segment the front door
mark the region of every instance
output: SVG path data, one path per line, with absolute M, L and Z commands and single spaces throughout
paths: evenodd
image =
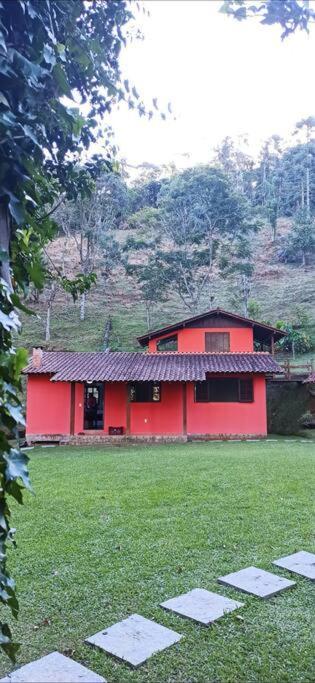
M 92 383 L 86 383 L 84 391 L 84 430 L 103 430 L 104 426 L 104 383 Z

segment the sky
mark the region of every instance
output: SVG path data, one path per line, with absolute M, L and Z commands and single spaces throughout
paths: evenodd
M 143 99 L 150 104 L 153 97 L 157 97 L 162 111 L 171 102 L 174 115 L 169 115 L 164 122 L 157 116 L 149 122 L 124 106 L 112 113 L 110 122 L 114 130 L 120 157 L 125 159 L 132 167 L 145 162 L 158 165 L 173 163 L 179 168 L 209 161 L 214 147 L 227 135 L 234 137 L 248 135 L 249 143 L 248 151 L 255 156 L 263 139 L 276 133 L 288 138 L 297 121 L 315 113 L 315 92 L 313 78 L 313 66 L 315 62 L 315 28 L 308 34 L 300 32 L 281 42 L 279 26 L 261 26 L 255 19 L 240 22 L 219 13 L 222 0 L 145 0 L 141 2 L 151 16 L 139 15 L 139 22 L 145 37 L 143 41 L 136 41 L 124 48 L 121 57 L 122 75 L 135 84 Z

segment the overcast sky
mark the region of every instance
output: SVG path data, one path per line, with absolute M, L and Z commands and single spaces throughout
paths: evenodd
M 144 41 L 136 41 L 123 51 L 121 62 L 123 74 L 133 82 L 145 100 L 149 102 L 157 96 L 162 108 L 171 101 L 176 120 L 171 116 L 164 122 L 158 119 L 147 121 L 125 108 L 113 113 L 111 123 L 115 131 L 120 153 L 131 164 L 148 162 L 159 165 L 173 161 L 178 167 L 209 161 L 211 150 L 225 136 L 249 135 L 250 151 L 256 155 L 261 141 L 275 132 L 287 137 L 299 119 L 315 114 L 315 92 L 313 74 L 315 59 L 315 29 L 309 35 L 300 32 L 284 41 L 280 39 L 280 28 L 262 26 L 252 19 L 240 23 L 219 13 L 222 0 L 144 0 L 143 4 L 150 13 L 149 17 L 141 16 L 141 26 L 145 35 Z

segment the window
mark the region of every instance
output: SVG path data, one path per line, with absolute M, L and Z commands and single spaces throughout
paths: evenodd
M 178 340 L 177 335 L 173 335 L 163 339 L 160 339 L 157 344 L 157 350 L 162 352 L 163 351 L 177 351 L 178 349 Z
M 195 402 L 253 402 L 253 384 L 252 379 L 222 378 L 215 378 L 200 382 L 195 382 Z
M 226 352 L 230 351 L 230 333 L 226 332 L 205 332 L 205 350 L 208 352 Z
M 159 402 L 161 398 L 161 390 L 159 382 L 134 382 L 129 385 L 129 398 L 130 402 Z

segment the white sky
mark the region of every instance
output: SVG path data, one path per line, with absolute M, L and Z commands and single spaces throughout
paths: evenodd
M 147 162 L 159 165 L 173 161 L 180 167 L 210 160 L 212 148 L 227 135 L 234 137 L 248 132 L 251 152 L 256 155 L 261 141 L 276 132 L 287 138 L 299 119 L 315 114 L 315 93 L 313 72 L 315 61 L 315 28 L 308 34 L 300 32 L 284 41 L 280 39 L 280 27 L 262 26 L 252 19 L 240 23 L 219 13 L 222 0 L 144 0 L 143 4 L 150 13 L 150 17 L 140 16 L 145 39 L 131 44 L 124 50 L 121 60 L 122 72 L 136 87 L 146 102 L 151 102 L 153 97 L 157 97 L 162 109 L 170 100 L 176 120 L 170 115 L 165 123 L 157 117 L 149 122 L 124 107 L 112 114 L 111 121 L 119 148 L 119 155 L 132 164 Z

